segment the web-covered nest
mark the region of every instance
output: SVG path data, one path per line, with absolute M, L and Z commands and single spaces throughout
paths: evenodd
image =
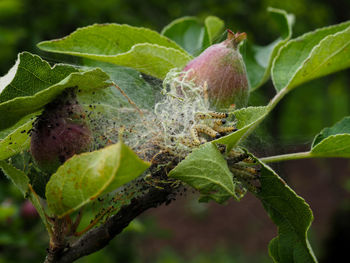
M 109 121 L 101 122 L 101 116 L 96 114 L 93 127 L 99 136 L 94 136 L 98 138 L 103 138 L 110 143 L 114 143 L 118 141 L 120 132 L 124 142 L 138 154 L 140 158 L 150 161 L 159 151 L 168 152 L 175 156 L 184 157 L 196 147 L 203 143 L 223 135 L 233 130 L 234 122 L 230 123 L 226 122 L 227 113 L 215 113 L 211 111 L 207 96 L 206 86 L 196 85 L 193 80 L 188 80 L 187 75 L 191 72 L 183 72 L 173 69 L 167 75 L 162 84 L 161 91 L 161 97 L 154 106 L 153 110 L 148 110 L 140 109 L 131 101 L 126 105 L 119 107 L 117 112 L 103 117 Z

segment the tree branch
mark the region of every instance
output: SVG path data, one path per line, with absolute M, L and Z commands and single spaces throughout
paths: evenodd
M 45 263 L 70 263 L 82 257 L 93 253 L 107 246 L 112 239 L 126 228 L 132 220 L 148 209 L 157 207 L 163 203 L 168 204 L 173 201 L 178 190 L 179 184 L 173 184 L 177 181 L 169 178 L 167 174 L 173 168 L 180 162 L 180 159 L 171 155 L 167 152 L 155 155 L 149 169 L 150 175 L 148 183 L 144 178 L 135 183 L 143 194 L 132 199 L 128 205 L 124 205 L 117 213 L 109 218 L 100 226 L 90 230 L 71 245 L 66 241 L 58 245 L 50 241 L 50 247 L 46 258 Z
M 123 206 L 118 213 L 107 220 L 104 224 L 97 228 L 91 230 L 79 239 L 71 246 L 62 251 L 59 256 L 57 254 L 53 262 L 58 263 L 70 263 L 82 257 L 95 252 L 103 248 L 117 235 L 122 232 L 123 229 L 128 226 L 131 221 L 148 209 L 156 207 L 164 203 L 167 203 L 174 199 L 174 195 L 173 190 L 169 188 L 160 189 L 151 187 L 146 194 L 141 197 L 133 199 L 129 205 Z

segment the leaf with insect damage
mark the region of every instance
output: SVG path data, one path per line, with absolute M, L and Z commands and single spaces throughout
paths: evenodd
M 149 167 L 149 163 L 145 162 L 138 158 L 136 154 L 120 141 L 117 144 L 111 145 L 99 150 L 74 156 L 59 167 L 56 173 L 52 175 L 46 187 L 46 196 L 49 207 L 54 214 L 60 217 L 69 214 L 103 194 L 114 190 L 126 183 L 134 179 L 140 175 Z
M 213 141 L 214 143 L 225 144 L 227 147 L 227 151 L 230 151 L 234 147 L 242 140 L 246 138 L 256 127 L 265 117 L 269 113 L 269 108 L 266 106 L 262 106 L 258 107 L 252 107 L 244 108 L 234 111 L 234 115 L 237 121 L 237 126 L 236 126 L 238 130 L 228 135 Z
M 40 115 L 40 112 L 35 112 L 37 113 L 27 115 L 15 125 L 7 129 L 0 131 L 0 161 L 8 158 L 29 148 L 30 141 L 30 131 L 32 128 L 33 123 L 36 117 L 36 116 Z

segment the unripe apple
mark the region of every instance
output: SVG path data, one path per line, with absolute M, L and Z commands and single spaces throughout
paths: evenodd
M 211 108 L 215 110 L 223 111 L 227 110 L 230 106 L 234 105 L 238 108 L 246 106 L 249 95 L 249 86 L 247 76 L 246 68 L 242 57 L 238 50 L 238 44 L 247 37 L 245 33 L 234 33 L 228 29 L 228 36 L 226 40 L 218 44 L 215 44 L 209 47 L 197 57 L 191 61 L 185 66 L 184 71 L 188 71 L 187 79 L 193 81 L 198 85 L 206 86 L 207 94 Z
M 82 107 L 77 102 L 73 91 L 70 90 L 65 92 L 51 103 L 47 105 L 41 116 L 36 121 L 33 126 L 30 150 L 35 162 L 42 171 L 49 173 L 54 173 L 60 165 L 75 154 L 78 154 L 89 150 L 92 139 L 92 134 L 88 124 L 85 118 L 85 113 Z

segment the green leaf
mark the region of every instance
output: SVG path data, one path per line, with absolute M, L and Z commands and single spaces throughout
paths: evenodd
M 173 48 L 185 53 L 182 48 L 172 41 L 156 32 L 148 28 L 134 27 L 129 25 L 111 24 L 96 24 L 89 26 L 80 28 L 64 38 L 48 41 L 39 42 L 38 47 L 44 50 L 54 52 L 88 53 L 89 54 L 108 56 L 119 54 L 127 52 L 136 44 L 144 43 L 155 44 L 166 47 Z
M 73 55 L 111 63 L 123 66 L 134 68 L 144 73 L 160 78 L 164 78 L 167 72 L 171 69 L 176 67 L 180 68 L 184 67 L 191 58 L 183 49 L 174 42 L 154 31 L 144 28 L 139 28 L 126 25 L 110 24 L 94 25 L 78 29 L 70 35 L 64 38 L 56 40 L 40 42 L 37 46 L 46 51 Z
M 196 56 L 202 52 L 204 47 L 204 40 L 206 32 L 203 26 L 196 17 L 183 17 L 173 21 L 162 30 L 161 34 L 171 39 L 186 50 L 189 53 Z
M 254 107 L 243 108 L 235 111 L 234 114 L 237 121 L 237 126 L 236 126 L 238 130 L 228 135 L 213 141 L 215 143 L 225 144 L 227 147 L 227 151 L 229 151 L 235 146 L 242 140 L 248 136 L 255 128 L 265 117 L 269 113 L 269 108 L 264 106 Z
M 41 112 L 40 111 L 27 115 L 16 123 L 16 124 L 6 129 L 0 131 L 0 141 L 6 138 L 7 136 L 20 127 L 26 124 L 31 120 L 37 117 Z
M 162 81 L 148 76 L 144 76 L 137 71 L 131 68 L 122 67 L 114 64 L 102 62 L 86 59 L 84 59 L 83 65 L 91 67 L 98 67 L 108 74 L 113 82 L 117 84 L 138 107 L 142 109 L 153 109 L 154 106 L 159 96 L 159 94 L 162 88 Z M 110 87 L 113 91 L 110 96 L 111 96 L 110 100 L 122 100 L 127 102 L 126 98 L 114 87 Z M 97 92 L 92 99 L 97 100 L 96 98 Z M 105 98 L 104 100 L 99 100 L 105 102 Z
M 8 131 L 11 131 L 7 136 L 0 140 L 0 160 L 6 159 L 24 150 L 28 149 L 30 142 L 30 134 L 29 134 L 33 124 L 35 116 L 40 113 L 36 113 L 33 115 L 29 115 L 24 118 L 25 120 L 24 124 L 19 125 L 21 126 L 12 127 L 4 131 L 0 132 L 0 134 L 4 133 Z
M 315 138 L 312 145 L 311 150 L 311 155 L 317 157 L 345 157 L 350 158 L 350 117 L 346 117 L 332 127 L 326 128 L 319 133 Z
M 11 80 L 9 80 L 6 86 L 0 87 L 1 92 L 0 95 L 0 103 L 7 102 L 5 101 L 11 100 L 17 97 L 23 97 L 32 96 L 41 91 L 44 90 L 62 80 L 72 73 L 78 70 L 71 66 L 58 64 L 53 67 L 50 66 L 49 63 L 41 59 L 39 56 L 31 54 L 27 52 L 23 52 L 18 55 L 18 59 L 16 66 L 13 70 L 15 70 L 15 74 Z
M 272 257 L 275 263 L 276 262 L 281 262 L 281 260 L 279 256 L 279 241 L 278 237 L 276 237 L 272 239 L 269 244 L 268 249 L 270 257 Z
M 77 87 L 82 91 L 86 91 L 105 88 L 110 85 L 109 76 L 99 69 L 93 69 L 86 72 L 73 72 L 64 79 L 57 83 L 47 83 L 43 85 L 41 90 L 33 94 L 29 92 L 29 95 L 23 95 L 19 97 L 15 97 L 0 104 L 0 130 L 10 127 L 25 116 L 39 110 L 61 93 L 65 88 Z M 23 90 L 30 89 L 30 87 L 40 81 L 36 72 L 39 69 L 33 68 L 27 69 L 34 74 L 27 75 L 17 71 L 15 78 L 8 86 L 12 86 L 19 90 Z M 30 55 L 32 58 L 27 57 L 26 59 L 32 59 L 37 60 L 37 56 Z M 47 73 L 52 70 L 49 66 Z M 47 64 L 47 62 L 42 61 L 43 64 Z M 16 86 L 12 85 L 15 81 Z M 22 79 L 22 83 L 18 81 Z M 19 66 L 20 69 L 21 62 Z
M 41 196 L 40 197 L 45 199 L 45 188 L 48 181 L 50 177 L 50 174 L 43 173 L 39 169 L 34 163 L 31 153 L 27 150 L 28 151 L 23 151 L 18 154 L 12 156 L 7 160 L 6 161 L 11 165 L 25 174 L 29 179 L 30 184 L 37 195 Z
M 95 199 L 100 195 L 111 191 L 134 179 L 144 172 L 149 167 L 149 163 L 147 163 L 138 158 L 135 153 L 120 141 L 117 144 L 111 145 L 97 151 L 76 155 L 64 163 L 50 179 L 46 188 L 46 196 L 49 207 L 54 214 L 61 217 L 70 213 Z
M 307 239 L 307 232 L 313 219 L 312 213 L 308 204 L 289 187 L 270 167 L 256 159 L 256 160 L 261 166 L 261 175 L 259 180 L 261 185 L 261 189 L 257 194 L 257 196 L 261 201 L 265 209 L 274 223 L 278 226 L 278 236 L 272 240 L 269 246 L 269 252 L 275 262 L 317 262 L 309 243 Z
M 87 55 L 85 57 L 107 62 L 127 67 L 133 68 L 143 73 L 153 76 L 157 78 L 163 79 L 170 70 L 174 68 L 182 68 L 191 60 L 191 56 L 190 56 L 175 49 L 161 46 L 154 44 L 137 44 L 133 46 L 129 52 L 114 56 L 106 57 L 99 57 Z
M 46 213 L 40 201 L 39 197 L 35 194 L 31 192 L 28 198 L 36 209 L 47 230 L 50 236 L 52 235 L 52 232 L 50 224 L 47 219 Z
M 301 84 L 316 78 L 321 77 L 346 68 L 350 66 L 350 54 L 349 50 L 350 40 L 350 21 L 343 23 L 328 27 L 323 28 L 310 32 L 290 41 L 281 49 L 272 66 L 272 79 L 277 92 L 285 88 L 289 90 Z
M 350 117 L 345 117 L 340 121 L 333 126 L 324 129 L 317 135 L 315 137 L 311 147 L 311 150 L 307 152 L 295 153 L 262 158 L 263 162 L 275 162 L 279 161 L 288 160 L 308 158 L 316 158 L 335 157 L 350 158 Z
M 276 56 L 280 48 L 291 38 L 292 34 L 292 25 L 294 21 L 294 16 L 280 9 L 268 8 L 269 15 L 276 21 L 276 23 L 280 28 L 280 37 L 268 45 L 266 46 L 261 46 L 253 45 L 248 42 L 240 47 L 240 50 L 243 56 L 246 66 L 251 89 L 254 90 L 264 84 L 268 79 L 270 75 L 270 71 L 272 64 L 273 60 Z
M 143 73 L 153 76 L 157 78 L 163 79 L 170 70 L 174 68 L 182 68 L 191 60 L 191 56 L 190 56 L 175 49 L 157 45 L 153 44 L 146 43 L 144 44 L 137 44 L 132 47 L 128 52 L 117 55 L 106 56 L 100 55 L 95 55 L 87 53 L 78 53 L 74 54 L 70 52 L 57 52 L 60 53 L 64 53 L 88 58 L 93 59 L 98 61 L 107 62 L 122 66 L 129 67 L 133 68 Z
M 3 171 L 6 176 L 11 180 L 16 187 L 20 190 L 24 197 L 27 196 L 29 189 L 29 184 L 30 180 L 29 179 L 25 174 L 24 172 L 14 167 L 5 161 L 0 161 L 0 167 Z
M 51 228 L 49 223 L 48 222 L 43 208 L 38 197 L 31 191 L 30 190 L 30 185 L 29 183 L 30 181 L 27 175 L 22 171 L 16 168 L 10 164 L 5 161 L 0 161 L 0 167 L 3 171 L 15 185 L 22 193 L 24 196 L 30 200 L 36 209 L 49 233 L 51 233 Z
M 174 41 L 182 47 L 189 53 L 194 56 L 198 55 L 205 49 L 213 43 L 215 39 L 223 30 L 224 26 L 224 22 L 220 19 L 214 16 L 207 16 L 204 22 L 204 26 L 196 17 L 183 17 L 175 20 L 168 25 L 163 29 L 161 34 L 168 37 Z
M 214 16 L 209 16 L 207 17 L 206 17 L 204 22 L 206 31 L 208 36 L 208 40 L 210 45 L 214 43 L 217 37 L 223 32 L 224 26 L 224 21 Z
M 239 200 L 235 192 L 235 185 L 233 181 L 233 176 L 228 167 L 226 161 L 215 145 L 211 143 L 207 143 L 195 150 L 188 156 L 175 168 L 169 173 L 169 176 L 180 180 L 188 184 L 199 191 L 203 196 L 201 201 L 207 201 L 212 199 L 219 203 L 222 203 L 232 196 Z

